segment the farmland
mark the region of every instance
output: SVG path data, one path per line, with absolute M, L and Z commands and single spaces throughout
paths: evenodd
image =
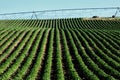
M 59 19 L 37 20 L 1 20 L 0 23 L 0 80 L 34 80 L 119 80 L 120 78 L 120 20 L 114 20 L 116 19 L 111 20 L 105 19 L 106 20 L 99 19 L 101 20 L 92 19 L 94 20 L 75 18 L 72 18 L 68 19 Z

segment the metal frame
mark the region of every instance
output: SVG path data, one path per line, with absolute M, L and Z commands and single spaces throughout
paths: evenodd
M 113 14 L 116 18 L 117 15 L 120 11 L 120 7 L 107 7 L 105 8 L 83 8 L 69 9 L 62 9 L 54 10 L 50 10 L 36 11 L 22 12 L 12 13 L 8 13 L 0 14 L 0 16 L 7 16 L 11 15 L 15 16 L 13 15 L 26 14 L 32 14 L 31 19 L 33 19 L 34 15 L 36 19 L 38 19 L 38 15 L 36 14 L 41 13 L 56 12 L 54 13 L 58 12 L 62 12 L 62 13 L 66 11 L 70 12 L 69 11 L 75 12 L 73 11 L 79 11 L 92 10 L 116 10 L 115 14 Z

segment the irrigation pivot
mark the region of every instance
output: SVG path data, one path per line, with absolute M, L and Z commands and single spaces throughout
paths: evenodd
M 116 17 L 120 17 L 120 15 L 118 15 L 120 12 L 120 7 L 108 7 L 104 8 L 81 8 L 69 9 L 65 9 L 51 10 L 35 11 L 24 12 L 10 13 L 6 13 L 0 14 L 0 19 L 49 19 L 64 18 L 76 18 L 80 17 L 82 18 L 86 17 L 84 18 L 88 17 L 87 18 L 95 16 L 106 17 L 112 17 L 112 16 Z

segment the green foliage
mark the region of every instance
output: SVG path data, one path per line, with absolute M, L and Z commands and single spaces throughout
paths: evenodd
M 120 78 L 120 20 L 107 20 L 102 19 L 98 20 L 94 19 L 71 18 L 69 19 L 60 19 L 38 20 L 6 20 L 0 21 L 0 80 L 35 80 L 39 79 L 44 80 L 99 80 L 119 80 Z

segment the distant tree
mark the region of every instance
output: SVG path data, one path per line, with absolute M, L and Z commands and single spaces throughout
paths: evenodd
M 112 18 L 115 18 L 115 15 L 112 15 Z
M 99 16 L 94 16 L 91 18 L 99 18 Z

